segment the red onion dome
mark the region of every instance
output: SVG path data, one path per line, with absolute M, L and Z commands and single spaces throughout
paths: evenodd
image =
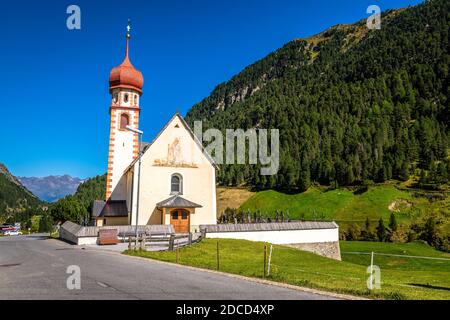
M 129 56 L 129 36 L 127 36 L 126 51 L 126 56 L 124 60 L 121 65 L 114 68 L 111 71 L 109 80 L 110 92 L 117 88 L 123 88 L 130 89 L 138 91 L 141 96 L 144 83 L 144 79 L 142 73 L 133 66 L 130 61 Z

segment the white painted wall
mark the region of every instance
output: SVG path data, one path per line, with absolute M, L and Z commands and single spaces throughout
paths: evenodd
M 209 161 L 178 117 L 173 118 L 164 130 L 143 155 L 141 167 L 139 210 L 139 225 L 156 224 L 162 224 L 161 213 L 156 209 L 156 204 L 171 197 L 171 175 L 177 173 L 183 177 L 183 192 L 180 196 L 188 200 L 201 205 L 190 218 L 191 230 L 197 229 L 200 224 L 216 224 L 216 193 L 215 168 Z M 132 215 L 132 225 L 136 222 L 137 183 L 138 161 L 133 167 L 134 175 L 134 185 Z M 179 152 L 175 163 L 169 163 L 169 149 L 175 140 L 179 140 Z M 170 223 L 170 220 L 165 223 Z
M 230 239 L 237 239 L 253 241 L 266 242 L 274 244 L 288 244 L 311 243 L 335 242 L 339 241 L 339 228 L 333 229 L 322 229 L 300 230 L 269 231 L 233 232 L 207 232 L 206 236 L 207 238 Z
M 139 111 L 130 109 L 131 108 L 139 108 L 139 95 L 136 91 L 125 89 L 115 89 L 113 93 L 113 100 L 112 105 L 115 109 L 111 109 L 111 116 L 114 120 L 111 119 L 111 132 L 110 137 L 114 139 L 110 144 L 112 148 L 112 157 L 108 160 L 112 161 L 112 175 L 109 177 L 112 179 L 111 198 L 113 200 L 125 200 L 127 197 L 127 178 L 123 175 L 125 170 L 134 159 L 134 155 L 135 139 L 138 139 L 138 134 L 120 128 L 121 113 L 127 113 L 129 117 L 129 125 L 132 127 L 138 127 L 139 123 Z M 119 100 L 115 103 L 114 98 L 115 93 L 119 95 Z M 124 96 L 126 93 L 129 97 L 128 103 L 124 101 Z
M 78 240 L 77 245 L 93 245 L 97 244 L 97 241 L 98 237 L 79 237 Z

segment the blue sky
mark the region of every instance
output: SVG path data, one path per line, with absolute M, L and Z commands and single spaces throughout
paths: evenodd
M 108 79 L 111 68 L 121 63 L 124 57 L 125 29 L 129 16 L 133 25 L 130 54 L 133 65 L 143 72 L 145 80 L 140 127 L 145 133 L 143 139 L 149 142 L 177 110 L 184 115 L 193 105 L 209 95 L 216 85 L 229 79 L 248 65 L 264 57 L 293 39 L 313 35 L 335 24 L 352 23 L 367 17 L 366 8 L 375 3 L 384 10 L 418 4 L 419 0 L 342 0 L 338 1 L 260 0 L 164 0 L 157 1 L 131 0 L 74 0 L 70 2 L 57 0 L 31 1 L 2 1 L 0 15 L 0 28 L 2 36 L 0 89 L 1 95 L 2 124 L 0 128 L 0 159 L 16 176 L 41 176 L 66 174 L 83 178 L 106 173 L 109 127 L 109 106 Z M 74 3 L 81 8 L 81 30 L 68 30 L 66 26 L 66 8 Z

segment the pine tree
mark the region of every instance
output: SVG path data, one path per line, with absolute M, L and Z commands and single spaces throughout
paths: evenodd
M 371 226 L 371 225 L 369 217 L 367 217 L 365 221 L 365 228 L 361 233 L 362 240 L 367 241 L 375 241 L 377 240 L 375 235 L 373 231 L 372 233 Z
M 41 218 L 39 224 L 39 232 L 45 233 L 50 232 L 52 232 L 53 228 L 53 220 L 49 214 L 44 214 Z
M 392 232 L 397 231 L 398 227 L 398 226 L 395 215 L 394 213 L 391 213 L 389 223 L 389 227 Z
M 383 219 L 381 218 L 380 217 L 378 224 L 377 228 L 376 226 L 378 240 L 382 242 L 385 242 L 386 240 L 386 230 Z
M 446 162 L 449 147 L 448 76 L 449 65 L 448 42 L 441 39 L 448 39 L 448 0 L 434 0 L 396 13 L 395 19 L 386 18 L 383 29 L 350 43 L 346 40 L 354 37 L 357 26 L 337 30 L 333 28 L 317 38 L 321 40 L 319 52 L 312 51 L 309 40 L 296 40 L 245 69 L 226 83 L 219 85 L 209 96 L 190 110 L 186 117 L 189 124 L 201 119 L 208 128 L 213 127 L 223 131 L 229 128 L 277 128 L 280 133 L 280 170 L 275 180 L 267 178 L 257 179 L 260 167 L 222 165 L 218 175 L 220 184 L 231 185 L 241 182 L 241 178 L 236 179 L 238 172 L 242 172 L 243 180 L 250 186 L 260 188 L 278 188 L 291 191 L 305 190 L 314 181 L 326 184 L 354 185 L 366 179 L 382 182 L 391 179 L 408 180 L 416 169 L 429 170 L 433 163 Z M 437 183 L 444 183 L 442 168 L 438 168 L 435 178 Z M 245 99 L 234 99 L 246 91 Z M 450 166 L 447 162 L 447 180 L 450 173 Z
M 366 231 L 370 231 L 370 221 L 369 217 L 367 217 L 365 223 L 365 229 Z

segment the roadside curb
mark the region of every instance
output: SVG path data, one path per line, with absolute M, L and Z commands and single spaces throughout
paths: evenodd
M 370 299 L 354 296 L 319 290 L 310 288 L 302 287 L 280 282 L 257 278 L 248 277 L 240 275 L 218 271 L 217 270 L 205 269 L 186 265 L 182 265 L 170 262 L 162 261 L 149 258 L 134 256 L 130 255 L 120 254 L 121 256 L 125 256 L 142 260 L 150 260 L 150 261 L 168 265 L 175 266 L 192 270 L 211 273 L 248 281 L 263 284 L 294 290 L 299 291 L 311 293 L 323 296 L 331 297 L 346 300 L 370 300 Z
M 302 287 L 280 282 L 257 278 L 248 277 L 240 275 L 218 271 L 216 270 L 206 269 L 185 265 L 148 258 L 136 256 L 128 255 L 118 252 L 100 249 L 91 248 L 87 247 L 83 247 L 87 251 L 91 251 L 102 252 L 119 256 L 132 258 L 138 260 L 145 261 L 149 262 L 149 261 L 161 264 L 168 265 L 191 270 L 201 272 L 208 272 L 208 273 L 220 275 L 252 282 L 262 284 L 288 289 L 310 293 L 319 295 L 329 297 L 345 300 L 372 300 L 367 298 L 325 291 L 320 290 L 311 288 Z

